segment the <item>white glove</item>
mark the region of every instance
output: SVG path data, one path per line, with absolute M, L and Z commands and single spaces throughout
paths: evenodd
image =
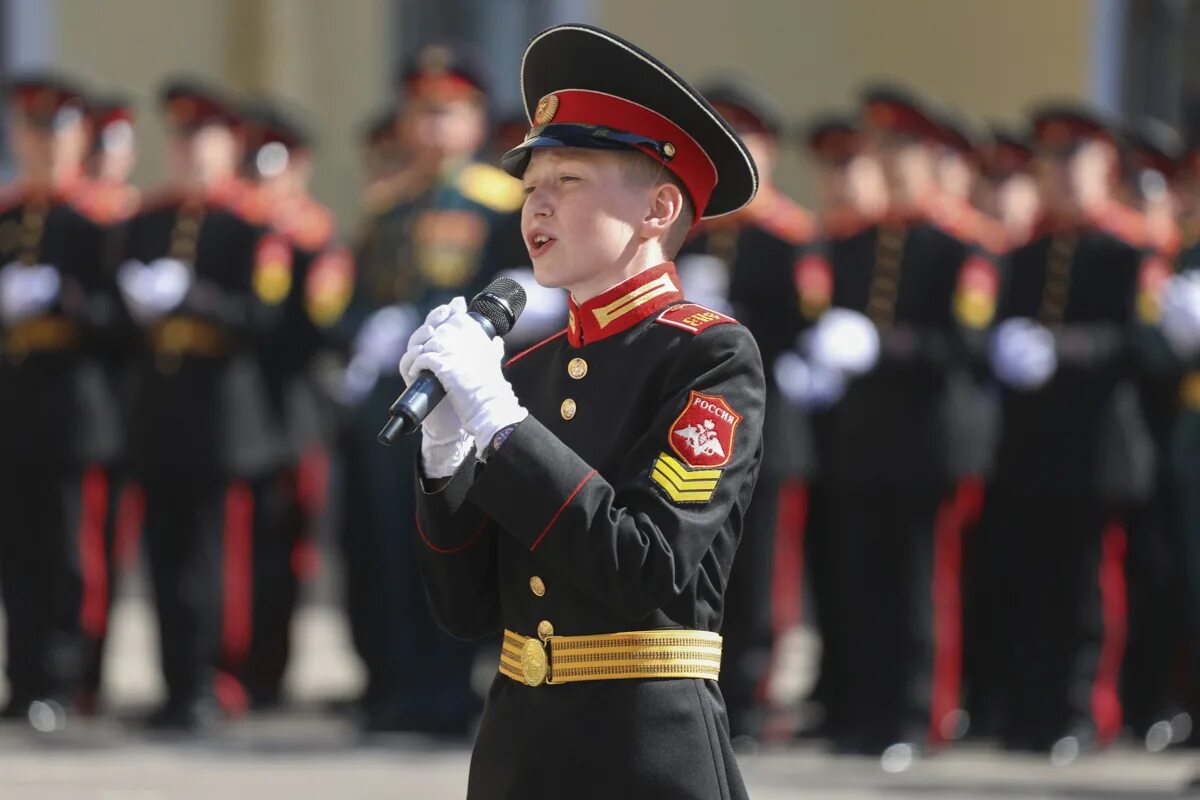
M 147 265 L 137 260 L 130 260 L 121 265 L 117 272 L 117 283 L 129 311 L 138 324 L 147 326 L 178 307 L 183 301 L 191 287 L 193 278 L 191 269 L 180 260 L 169 258 L 158 258 Z
M 1200 352 L 1200 272 L 1191 272 L 1174 276 L 1164 288 L 1162 293 L 1160 325 L 1164 336 L 1171 347 L 1181 358 L 1189 359 Z
M 467 432 L 452 402 L 447 398 L 435 406 L 422 422 L 421 456 L 426 476 L 432 478 L 447 477 L 454 474 L 473 448 L 474 438 Z M 424 351 L 434 332 L 456 313 L 466 313 L 466 303 L 463 297 L 456 297 L 448 304 L 437 307 L 430 311 L 422 325 L 413 331 L 399 365 L 399 371 L 406 383 L 411 385 L 421 370 L 413 364 Z
M 845 391 L 847 382 L 844 373 L 806 360 L 794 351 L 786 351 L 777 358 L 773 368 L 776 384 L 784 398 L 802 408 L 815 411 L 826 409 L 840 400 Z
M 465 305 L 459 305 L 445 322 L 437 326 L 409 369 L 418 372 L 426 368 L 435 374 L 447 392 L 447 400 L 452 403 L 467 432 L 474 436 L 477 452 L 481 456 L 500 429 L 523 421 L 529 413 L 519 403 L 511 386 L 502 373 L 503 341 L 500 337 L 489 338 L 477 322 L 466 313 Z
M 880 338 L 875 326 L 864 314 L 844 308 L 832 308 L 824 313 L 808 336 L 808 352 L 814 364 L 852 376 L 862 375 L 872 370 L 878 361 L 880 350 Z
M 55 302 L 61 288 L 61 276 L 55 267 L 48 265 L 27 265 L 16 263 L 9 263 L 0 270 L 0 323 L 10 326 L 44 313 Z
M 989 354 L 996 376 L 1005 384 L 1015 389 L 1028 391 L 1040 388 L 1054 375 L 1057 367 L 1057 359 L 1053 334 L 1039 323 L 1027 318 L 1013 318 L 1005 321 L 999 325 L 992 340 Z

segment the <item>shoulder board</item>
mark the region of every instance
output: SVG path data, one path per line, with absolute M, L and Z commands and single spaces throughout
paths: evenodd
M 769 214 L 762 221 L 763 228 L 777 237 L 793 244 L 801 244 L 813 239 L 815 227 L 811 214 L 798 204 L 789 198 L 780 194 Z
M 1134 247 L 1142 247 L 1145 243 L 1145 225 L 1143 219 L 1139 213 L 1128 207 L 1118 203 L 1113 203 L 1106 209 L 1092 217 L 1090 221 L 1098 228 L 1104 232 Z
M 281 222 L 278 226 L 298 248 L 312 252 L 321 251 L 328 247 L 334 238 L 335 226 L 333 215 L 327 208 L 315 201 L 305 203 L 293 214 Z
M 737 324 L 737 320 L 728 316 L 695 303 L 685 303 L 668 308 L 656 318 L 656 322 L 678 328 L 696 335 L 710 327 L 721 324 Z
M 22 203 L 26 194 L 24 185 L 19 182 L 14 182 L 0 186 L 0 211 L 6 211 Z
M 474 163 L 464 168 L 459 175 L 456 187 L 466 198 L 484 206 L 494 212 L 506 213 L 519 210 L 525 197 L 522 183 L 498 168 L 484 164 Z

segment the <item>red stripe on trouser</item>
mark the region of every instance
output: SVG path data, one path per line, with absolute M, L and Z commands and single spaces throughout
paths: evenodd
M 145 499 L 144 492 L 140 484 L 129 482 L 123 486 L 118 501 L 115 528 L 114 561 L 122 571 L 128 570 L 132 565 L 137 553 L 141 538 L 145 514 Z
M 88 638 L 97 639 L 103 637 L 106 631 L 108 619 L 108 588 L 109 582 L 105 554 L 104 530 L 108 511 L 108 476 L 101 467 L 93 466 L 85 470 L 82 481 L 80 526 L 77 537 L 83 586 L 80 620 L 82 630 Z
M 253 495 L 246 483 L 238 481 L 231 484 L 226 493 L 223 542 L 223 588 L 222 653 L 226 664 L 232 667 L 241 666 L 248 652 L 251 636 L 252 569 L 253 549 L 252 533 L 253 519 Z
M 1102 741 L 1112 741 L 1119 733 L 1122 723 L 1122 713 L 1118 692 L 1119 671 L 1124 654 L 1127 631 L 1127 604 L 1125 574 L 1126 532 L 1122 523 L 1114 518 L 1105 529 L 1102 537 L 1099 576 L 1104 632 L 1099 661 L 1092 689 L 1091 704 L 1098 737 Z
M 780 490 L 778 500 L 778 511 L 772 570 L 772 627 L 777 638 L 789 629 L 799 624 L 802 616 L 802 600 L 804 539 L 807 513 L 807 483 L 802 480 L 785 481 Z
M 935 525 L 931 588 L 933 611 L 933 668 L 930 713 L 930 740 L 934 742 L 946 741 L 954 732 L 947 728 L 960 704 L 962 646 L 961 613 L 962 512 L 968 500 L 963 494 L 965 483 L 953 498 L 946 499 L 938 510 Z
M 330 465 L 329 453 L 320 445 L 314 445 L 305 451 L 294 471 L 294 484 L 295 500 L 300 512 L 298 523 L 301 529 L 296 532 L 290 558 L 291 571 L 299 581 L 310 581 L 315 579 L 320 570 L 321 562 L 320 551 L 314 540 L 313 529 L 325 507 L 328 496 Z

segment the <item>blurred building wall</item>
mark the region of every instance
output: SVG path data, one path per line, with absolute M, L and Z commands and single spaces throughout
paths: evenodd
M 980 118 L 1014 119 L 1032 99 L 1048 95 L 1085 96 L 1089 93 L 1094 6 L 1091 0 L 837 0 L 577 0 L 594 20 L 655 52 L 689 78 L 698 79 L 730 66 L 762 81 L 797 123 L 814 113 L 846 103 L 863 80 L 886 74 L 914 84 Z M 55 0 L 53 7 L 54 63 L 99 85 L 132 90 L 140 103 L 143 156 L 134 180 L 148 186 L 162 173 L 162 139 L 154 103 L 154 88 L 166 73 L 182 70 L 204 74 L 238 89 L 270 91 L 305 108 L 319 139 L 315 192 L 338 211 L 349 233 L 357 210 L 360 174 L 357 153 L 357 123 L 387 99 L 397 44 L 396 2 L 385 0 Z M 781 159 L 780 183 L 803 200 L 810 201 L 807 158 L 794 146 Z M 517 81 L 517 74 L 494 79 Z
M 796 121 L 847 102 L 864 80 L 887 75 L 916 86 L 981 119 L 1015 120 L 1031 101 L 1048 95 L 1087 98 L 1091 87 L 1090 60 L 1094 6 L 1090 0 L 858 0 L 661 0 L 597 0 L 596 23 L 626 37 L 664 59 L 686 78 L 698 80 L 728 66 L 758 80 L 782 103 L 790 119 Z M 810 199 L 807 160 L 797 147 L 789 148 L 781 159 L 779 183 L 807 203 Z
M 389 98 L 393 58 L 392 0 L 95 0 L 58 0 L 56 13 L 54 65 L 77 75 L 99 88 L 120 88 L 138 99 L 138 126 L 142 155 L 134 180 L 142 186 L 153 185 L 162 175 L 162 131 L 157 113 L 156 88 L 164 76 L 182 71 L 210 78 L 236 90 L 269 92 L 302 107 L 318 141 L 314 193 L 337 210 L 346 232 L 351 232 L 359 202 L 360 180 L 357 144 L 360 121 Z

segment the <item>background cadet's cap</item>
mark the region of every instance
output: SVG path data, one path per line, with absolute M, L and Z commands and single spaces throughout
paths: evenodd
M 659 162 L 680 180 L 689 194 L 698 218 L 714 217 L 736 211 L 750 202 L 758 188 L 758 175 L 753 159 L 735 131 L 697 91 L 650 54 L 612 33 L 590 26 L 573 24 L 553 27 L 535 36 L 525 51 L 521 72 L 522 92 L 527 116 L 533 125 L 522 144 L 502 156 L 503 169 L 520 178 L 535 147 L 572 147 L 641 151 Z
M 7 86 L 11 103 L 26 117 L 38 124 L 53 125 L 60 112 L 69 110 L 81 113 L 85 102 L 85 96 L 81 87 L 65 76 L 51 72 L 31 72 L 16 76 L 8 82 Z
M 471 49 L 465 45 L 454 43 L 429 43 L 405 60 L 399 76 L 401 88 L 406 99 L 444 102 L 461 99 L 482 100 L 488 92 L 485 70 L 482 63 Z
M 819 159 L 835 162 L 847 161 L 862 151 L 866 143 L 864 132 L 857 117 L 847 113 L 829 113 L 817 117 L 811 120 L 804 129 L 803 139 L 810 152 Z
M 1033 150 L 1025 133 L 1013 127 L 994 124 L 989 127 L 987 138 L 979 146 L 983 174 L 994 180 L 1001 180 L 1026 170 L 1032 160 Z
M 1067 102 L 1041 104 L 1029 114 L 1034 147 L 1051 150 L 1062 149 L 1088 139 L 1103 139 L 1118 145 L 1114 122 L 1100 111 L 1075 102 Z
M 160 91 L 161 106 L 172 125 L 183 130 L 192 130 L 209 124 L 238 125 L 239 117 L 234 104 L 221 90 L 196 78 L 175 78 L 164 83 Z
M 939 126 L 939 142 L 945 147 L 956 152 L 965 158 L 977 161 L 979 156 L 977 135 L 972 125 L 963 115 L 950 109 L 943 108 L 933 112 L 934 120 Z
M 897 135 L 932 142 L 940 141 L 944 134 L 941 126 L 935 119 L 929 103 L 918 96 L 916 92 L 894 84 L 874 83 L 864 88 L 860 95 L 864 122 L 869 130 L 886 135 Z
M 92 95 L 87 102 L 87 112 L 97 132 L 114 123 L 132 123 L 134 119 L 134 104 L 132 98 L 128 95 L 116 93 L 111 93 L 100 95 Z
M 1173 176 L 1180 167 L 1184 151 L 1183 141 L 1178 132 L 1164 121 L 1145 117 L 1126 129 L 1125 134 L 1130 165 L 1135 170 L 1154 170 L 1168 178 Z
M 301 120 L 299 113 L 288 110 L 277 101 L 265 98 L 256 98 L 244 106 L 241 114 L 242 126 L 246 133 L 248 147 L 256 148 L 275 143 L 280 144 L 290 151 L 309 149 L 312 144 L 312 137 L 309 130 Z
M 698 90 L 704 97 L 738 133 L 756 133 L 777 137 L 783 126 L 783 114 L 775 101 L 760 86 L 741 76 L 725 76 L 720 79 L 710 81 L 701 85 Z

